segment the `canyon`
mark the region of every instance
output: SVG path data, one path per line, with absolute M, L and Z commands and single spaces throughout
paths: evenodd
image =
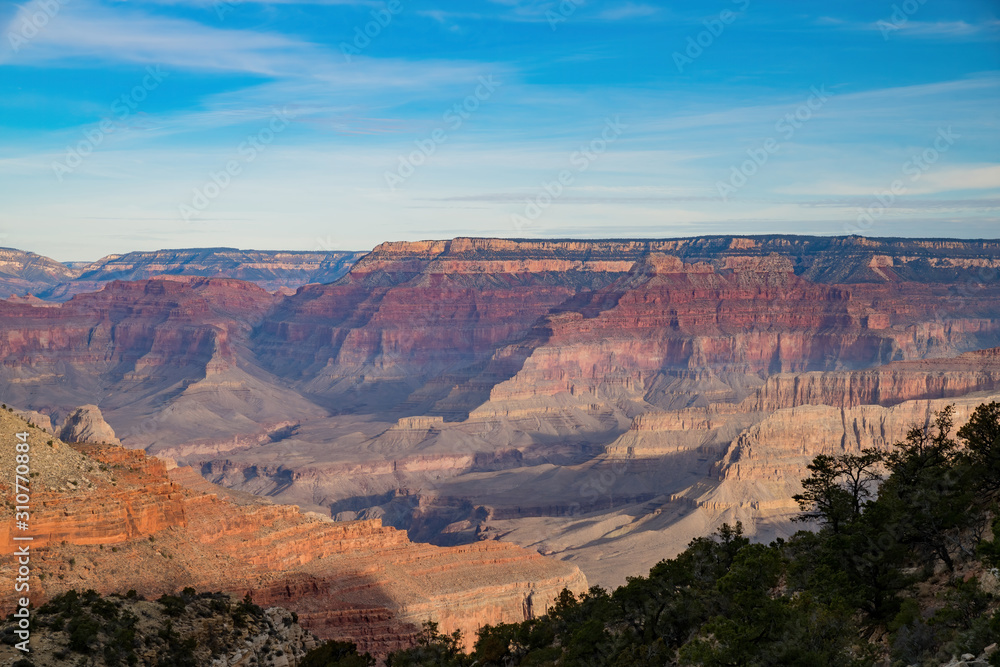
M 60 303 L 22 297 L 0 301 L 0 400 L 59 425 L 81 406 L 96 405 L 123 445 L 176 463 L 191 485 L 200 480 L 301 508 L 345 526 L 370 526 L 405 539 L 449 549 L 503 549 L 512 543 L 579 568 L 592 584 L 618 585 L 727 521 L 740 520 L 755 539 L 767 540 L 796 531 L 794 493 L 814 455 L 890 447 L 942 406 L 955 403 L 959 416 L 1000 394 L 1000 241 L 777 236 L 684 239 L 591 241 L 483 239 L 385 243 L 352 262 L 341 276 L 302 273 L 296 290 L 282 289 L 272 273 L 218 276 L 130 274 L 128 255 L 81 277 L 126 273 Z M 59 281 L 58 267 L 51 268 L 35 282 Z M 23 276 L 22 293 L 44 293 Z

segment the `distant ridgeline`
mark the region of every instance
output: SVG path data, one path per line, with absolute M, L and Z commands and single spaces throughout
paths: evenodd
M 333 250 L 297 251 L 264 251 L 229 248 L 202 248 L 131 252 L 121 255 L 109 255 L 93 262 L 59 262 L 34 253 L 0 247 L 0 297 L 33 295 L 44 300 L 64 301 L 75 294 L 100 289 L 101 284 L 113 280 L 142 280 L 159 274 L 233 278 L 257 283 L 269 291 L 312 283 L 330 283 L 344 276 L 355 262 L 367 255 L 370 262 L 382 259 L 447 257 L 452 259 L 610 261 L 633 263 L 652 253 L 665 253 L 689 262 L 716 262 L 727 256 L 764 257 L 775 254 L 789 258 L 795 274 L 819 283 L 861 283 L 894 280 L 925 282 L 950 282 L 965 276 L 971 280 L 991 269 L 997 274 L 1000 243 L 993 241 L 848 237 L 816 237 L 775 235 L 746 237 L 718 236 L 655 240 L 519 240 L 463 238 L 445 241 L 383 243 L 370 253 Z
M 363 253 L 347 251 L 262 251 L 215 248 L 132 252 L 122 255 L 109 255 L 94 262 L 76 262 L 62 263 L 36 254 L 13 249 L 0 248 L 0 297 L 33 295 L 44 300 L 63 301 L 79 293 L 97 291 L 107 282 L 115 280 L 141 280 L 157 275 L 176 275 L 233 278 L 257 283 L 269 291 L 285 288 L 293 289 L 308 283 L 329 283 L 343 276 Z

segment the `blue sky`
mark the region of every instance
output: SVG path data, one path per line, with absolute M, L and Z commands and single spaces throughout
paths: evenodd
M 448 238 L 460 235 L 523 237 L 665 237 L 728 233 L 997 237 L 1000 219 L 1000 4 L 996 0 L 814 1 L 723 0 L 655 3 L 638 0 L 490 0 L 462 2 L 344 0 L 34 0 L 0 7 L 0 243 L 65 260 L 84 260 L 135 249 L 219 246 L 296 249 L 367 249 L 384 240 Z

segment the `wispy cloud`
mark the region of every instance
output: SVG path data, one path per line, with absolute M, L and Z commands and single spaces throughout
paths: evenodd
M 928 172 L 921 180 L 918 185 L 912 188 L 912 193 L 933 194 L 945 192 L 968 190 L 981 190 L 1000 189 L 1000 164 L 972 166 L 967 165 L 944 168 Z
M 893 202 L 893 209 L 899 211 L 952 211 L 975 210 L 1000 210 L 1000 198 L 939 199 L 933 198 L 926 198 L 900 197 Z M 872 195 L 867 196 L 845 197 L 834 199 L 807 201 L 798 202 L 801 206 L 812 208 L 843 208 L 856 209 L 870 206 L 872 202 Z
M 556 16 L 572 16 L 574 21 L 623 21 L 663 14 L 663 9 L 648 4 L 628 2 L 610 7 L 599 11 L 586 11 L 587 3 L 580 1 L 568 0 L 573 8 L 572 13 L 566 13 L 559 2 L 551 0 L 536 1 L 526 0 L 489 0 L 494 4 L 506 8 L 496 12 L 468 11 L 457 11 L 438 9 L 422 9 L 415 12 L 416 15 L 430 18 L 443 25 L 451 26 L 459 20 L 516 22 L 521 23 L 548 23 Z
M 886 24 L 891 25 L 891 33 L 918 38 L 937 39 L 963 39 L 978 36 L 994 36 L 1000 33 L 1000 20 L 993 20 L 975 24 L 964 21 L 947 21 L 925 22 L 910 20 L 901 23 L 881 22 L 871 25 L 872 30 L 887 31 Z
M 651 5 L 628 2 L 624 4 L 604 10 L 598 14 L 598 18 L 609 21 L 614 21 L 653 16 L 660 13 L 660 9 Z
M 101 6 L 82 4 L 70 5 L 16 54 L 0 44 L 0 62 L 40 66 L 84 66 L 110 62 L 119 63 L 156 64 L 170 70 L 242 73 L 268 78 L 319 82 L 303 86 L 324 86 L 327 100 L 334 92 L 343 95 L 361 90 L 416 90 L 464 84 L 485 73 L 509 69 L 499 66 L 489 69 L 480 64 L 439 61 L 416 62 L 406 59 L 354 57 L 351 63 L 344 62 L 343 55 L 327 46 L 268 31 L 216 28 L 191 20 L 150 15 L 136 10 L 110 10 Z M 301 97 L 307 89 L 295 92 Z
M 1000 190 L 1000 165 L 996 164 L 986 165 L 961 165 L 946 167 L 936 167 L 914 179 L 907 174 L 898 176 L 903 181 L 908 195 L 931 195 L 969 190 Z M 806 195 L 820 197 L 871 197 L 873 193 L 888 188 L 887 183 L 835 180 L 793 185 L 777 188 L 777 192 L 793 195 Z
M 184 19 L 150 16 L 134 10 L 111 10 L 98 6 L 82 4 L 68 6 L 16 53 L 5 44 L 0 47 L 0 62 L 39 65 L 54 64 L 71 65 L 83 58 L 90 62 L 120 61 L 198 70 L 235 71 L 271 76 L 296 71 L 305 58 L 321 59 L 321 48 L 275 33 L 245 30 L 222 30 Z M 14 29 L 16 18 L 7 29 Z
M 813 25 L 850 31 L 881 33 L 887 39 L 895 37 L 906 37 L 943 40 L 947 41 L 983 37 L 989 39 L 995 38 L 1000 32 L 1000 19 L 992 18 L 977 22 L 971 22 L 963 20 L 941 21 L 920 21 L 905 15 L 890 14 L 876 21 L 859 21 L 833 16 L 823 16 L 813 19 Z
M 452 29 L 456 27 L 459 21 L 482 21 L 487 19 L 487 16 L 477 12 L 456 12 L 436 9 L 430 10 L 418 10 L 415 14 L 422 17 L 429 18 L 441 25 Z
M 120 2 L 129 2 L 134 5 L 141 4 L 171 5 L 210 8 L 226 5 L 233 7 L 256 4 L 267 5 L 301 5 L 342 6 L 384 7 L 385 3 L 378 0 L 116 0 Z

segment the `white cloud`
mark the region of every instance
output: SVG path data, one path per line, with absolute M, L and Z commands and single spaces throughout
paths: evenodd
M 459 89 L 490 73 L 509 75 L 509 68 L 481 63 L 379 59 L 354 55 L 350 62 L 337 50 L 273 32 L 217 28 L 185 19 L 154 16 L 132 9 L 113 10 L 76 0 L 76 4 L 68 4 L 16 54 L 0 44 L 0 65 L 5 62 L 37 66 L 70 66 L 116 62 L 157 65 L 169 73 L 179 70 L 253 74 L 282 81 L 287 88 L 281 99 L 290 99 L 291 95 L 303 96 L 314 102 L 318 99 L 345 98 L 360 91 L 377 91 L 385 95 L 402 91 L 440 90 L 442 86 Z M 31 12 L 39 0 L 33 0 L 20 13 Z M 16 16 L 7 29 L 21 24 Z
M 68 4 L 16 52 L 6 44 L 0 48 L 0 62 L 37 65 L 58 63 L 69 64 L 84 58 L 99 62 L 122 61 L 198 70 L 237 71 L 266 75 L 294 73 L 306 58 L 322 59 L 322 52 L 318 47 L 273 33 L 244 30 L 221 30 L 183 19 L 150 16 L 131 10 L 111 10 L 94 6 Z M 8 25 L 8 31 L 17 30 L 21 20 L 20 14 Z M 36 1 L 27 5 L 21 13 L 32 12 Z
M 909 162 L 910 171 L 902 172 L 892 178 L 866 182 L 836 181 L 830 180 L 775 188 L 781 194 L 823 197 L 870 197 L 876 192 L 887 189 L 894 180 L 899 180 L 904 186 L 906 195 L 928 195 L 967 190 L 985 190 L 1000 189 L 1000 165 L 963 165 L 946 167 L 931 165 L 914 180 L 913 175 L 917 173 L 915 163 Z

